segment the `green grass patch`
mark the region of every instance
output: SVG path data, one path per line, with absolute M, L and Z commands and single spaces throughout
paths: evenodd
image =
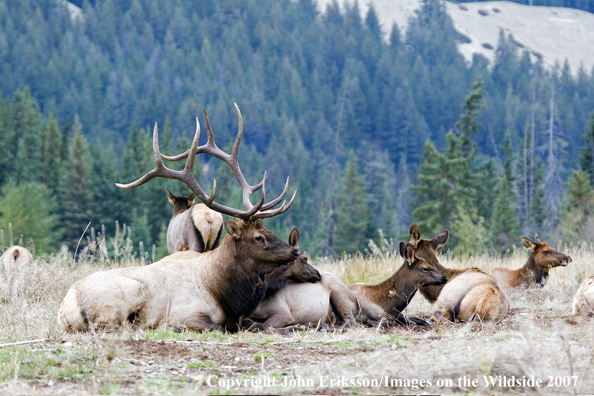
M 353 346 L 353 344 L 352 343 L 340 342 L 336 345 L 340 348 L 343 349 L 348 348 L 352 348 Z
M 215 366 L 215 364 L 213 362 L 209 361 L 203 361 L 205 362 L 192 363 L 188 364 L 187 367 L 188 368 L 214 368 Z
M 261 354 L 257 354 L 254 356 L 254 360 L 259 360 L 263 358 L 272 357 L 274 357 L 274 355 L 269 353 L 265 353 Z

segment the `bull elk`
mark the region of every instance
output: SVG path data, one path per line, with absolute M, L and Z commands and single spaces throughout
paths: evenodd
M 205 204 L 201 203 L 193 205 L 196 195 L 192 194 L 189 196 L 176 196 L 166 189 L 167 198 L 173 206 L 172 218 L 169 223 L 167 231 L 167 243 L 168 253 L 171 254 L 177 251 L 190 250 L 199 252 L 203 252 L 215 249 L 220 243 L 223 226 L 223 218 L 221 214 L 208 208 Z
M 17 296 L 19 292 L 20 280 L 28 271 L 33 266 L 33 257 L 30 251 L 22 246 L 15 245 L 10 247 L 4 252 L 0 258 L 0 286 L 4 299 L 9 299 Z
M 252 313 L 264 296 L 266 288 L 265 278 L 276 269 L 296 260 L 300 252 L 281 240 L 263 226 L 262 219 L 283 213 L 290 208 L 295 198 L 295 193 L 289 203 L 273 210 L 284 198 L 288 188 L 288 179 L 280 196 L 265 204 L 265 192 L 266 172 L 260 183 L 252 186 L 247 183 L 238 164 L 238 151 L 243 131 L 243 123 L 239 108 L 235 105 L 239 120 L 238 132 L 231 154 L 227 154 L 216 146 L 206 111 L 204 113 L 208 137 L 207 143 L 199 147 L 200 127 L 197 119 L 196 132 L 190 149 L 178 156 L 170 157 L 161 154 L 159 150 L 158 130 L 155 124 L 153 136 L 153 151 L 156 167 L 131 184 L 117 184 L 119 188 L 129 189 L 137 187 L 156 177 L 175 179 L 184 182 L 206 206 L 218 212 L 233 216 L 236 221 L 226 220 L 225 225 L 228 234 L 217 249 L 203 253 L 188 251 L 175 253 L 149 266 L 114 269 L 95 273 L 75 283 L 70 289 L 62 302 L 58 316 L 59 323 L 68 331 L 84 331 L 91 327 L 117 329 L 128 321 L 136 330 L 163 324 L 176 328 L 199 330 L 222 329 L 234 330 L 240 318 Z M 215 202 L 216 181 L 210 196 L 205 193 L 192 174 L 195 155 L 206 153 L 227 163 L 231 168 L 242 189 L 245 212 Z M 172 161 L 187 159 L 184 169 L 180 171 L 171 170 L 163 164 L 162 158 Z M 250 202 L 251 194 L 261 189 L 261 196 L 255 205 Z
M 323 323 L 331 323 L 333 315 L 337 316 L 334 324 L 346 328 L 351 328 L 357 325 L 355 318 L 359 310 L 356 296 L 335 276 L 329 273 L 320 273 L 308 264 L 308 257 L 301 253 L 295 264 L 288 265 L 286 270 L 278 269 L 269 276 L 268 283 L 267 295 L 254 312 L 242 322 L 243 327 L 252 331 L 258 331 L 266 329 L 274 329 L 278 332 L 286 332 L 302 328 L 297 325 L 317 325 Z M 289 243 L 298 250 L 299 242 L 299 234 L 295 228 L 290 235 Z M 317 277 L 312 275 L 313 270 L 317 273 Z
M 399 243 L 399 254 L 406 260 L 399 269 L 387 280 L 377 285 L 373 285 L 358 283 L 347 286 L 357 297 L 361 308 L 360 321 L 366 323 L 382 322 L 386 325 L 402 324 L 407 325 L 428 325 L 425 320 L 414 317 L 407 318 L 402 313 L 421 286 L 442 285 L 447 282 L 447 277 L 440 273 L 425 259 L 417 255 L 412 244 Z
M 501 286 L 505 288 L 514 288 L 522 286 L 540 285 L 541 287 L 545 285 L 548 278 L 550 269 L 560 266 L 566 266 L 572 261 L 570 256 L 566 255 L 555 250 L 539 236 L 537 234 L 534 242 L 525 236 L 521 237 L 522 244 L 531 251 L 527 261 L 524 266 L 516 270 L 512 270 L 500 267 L 493 269 L 492 274 L 498 281 Z

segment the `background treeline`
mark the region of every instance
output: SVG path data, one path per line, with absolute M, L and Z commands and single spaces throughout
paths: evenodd
M 551 6 L 558 7 L 573 8 L 582 10 L 590 12 L 594 12 L 594 1 L 590 0 L 509 0 L 512 2 L 526 5 L 543 6 Z M 458 2 L 473 2 L 490 1 L 492 0 L 458 0 Z
M 405 33 L 395 26 L 380 26 L 373 7 L 362 19 L 357 2 L 341 10 L 335 2 L 320 16 L 313 0 L 179 1 L 137 0 L 84 2 L 81 17 L 72 17 L 60 1 L 0 1 L 0 187 L 0 238 L 33 238 L 38 251 L 53 251 L 64 243 L 73 251 L 87 242 L 81 236 L 89 224 L 109 236 L 129 225 L 136 248 L 141 241 L 145 252 L 154 244 L 163 255 L 165 230 L 171 212 L 163 188 L 182 195 L 189 192 L 184 185 L 159 179 L 132 191 L 117 190 L 113 182 L 131 182 L 153 167 L 150 136 L 155 122 L 160 124 L 162 153 L 178 153 L 189 147 L 196 115 L 203 122 L 202 107 L 207 108 L 218 145 L 229 150 L 237 132 L 237 119 L 232 103 L 237 102 L 244 116 L 244 136 L 239 159 L 248 181 L 255 182 L 268 170 L 267 196 L 281 193 L 286 177 L 291 176 L 290 190 L 300 190 L 292 210 L 267 222 L 268 227 L 285 239 L 293 225 L 300 229 L 304 249 L 319 255 L 366 250 L 369 239 L 403 236 L 412 220 L 420 223 L 427 234 L 449 227 L 456 237 L 450 247 L 464 251 L 481 248 L 502 252 L 518 242 L 521 233 L 583 239 L 590 232 L 591 194 L 594 130 L 587 124 L 594 107 L 594 74 L 583 69 L 571 71 L 567 63 L 552 69 L 519 48 L 512 39 L 501 34 L 493 67 L 481 56 L 467 66 L 455 46 L 459 37 L 439 0 L 425 0 Z M 231 172 L 215 160 L 200 157 L 195 175 L 207 191 L 217 179 L 217 200 L 241 208 L 240 192 Z

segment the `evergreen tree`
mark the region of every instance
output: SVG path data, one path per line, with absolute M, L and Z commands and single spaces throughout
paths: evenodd
M 474 84 L 472 92 L 466 97 L 462 107 L 465 112 L 461 115 L 461 119 L 455 124 L 454 129 L 457 137 L 462 141 L 460 143 L 462 155 L 468 156 L 471 166 L 477 151 L 476 144 L 472 137 L 477 134 L 479 130 L 484 129 L 482 125 L 480 125 L 477 119 L 478 118 L 479 110 L 485 107 L 483 97 L 484 99 L 485 93 L 482 88 L 483 82 L 480 76 Z
M 29 243 L 32 239 L 36 253 L 48 253 L 57 248 L 61 233 L 57 229 L 58 220 L 55 211 L 56 204 L 47 187 L 42 184 L 28 182 L 17 185 L 13 180 L 3 185 L 0 200 L 0 229 L 7 233 L 10 225 L 15 238 L 14 243 L 24 245 L 31 248 Z
M 4 185 L 11 177 L 14 173 L 15 165 L 16 149 L 18 142 L 18 138 L 13 123 L 13 113 L 11 103 L 9 99 L 4 100 L 0 95 L 0 186 Z
M 70 144 L 69 158 L 64 167 L 64 172 L 60 181 L 60 200 L 59 204 L 60 212 L 60 224 L 64 231 L 64 237 L 63 241 L 73 252 L 78 245 L 80 250 L 85 244 L 85 238 L 81 238 L 92 218 L 89 193 L 88 188 L 88 162 L 89 157 L 86 140 L 82 134 L 82 127 L 77 118 L 74 127 L 74 134 Z
M 492 217 L 490 223 L 491 240 L 495 250 L 502 253 L 516 244 L 520 237 L 520 227 L 518 218 L 515 209 L 517 199 L 512 187 L 514 177 L 512 167 L 512 156 L 511 135 L 509 131 L 505 134 L 505 140 L 503 149 L 504 155 L 504 173 L 500 179 L 498 191 L 495 199 Z
M 586 145 L 582 148 L 582 152 L 579 161 L 580 165 L 580 169 L 588 175 L 590 179 L 590 184 L 594 186 L 594 112 L 592 112 L 589 122 L 589 125 L 584 136 L 585 141 Z
M 37 103 L 31 98 L 29 88 L 15 94 L 14 103 L 14 126 L 16 133 L 19 138 L 16 159 L 16 179 L 19 183 L 24 182 L 38 182 L 42 179 L 43 161 L 42 155 L 43 142 L 41 121 L 41 117 Z
M 337 205 L 335 218 L 336 226 L 336 230 L 334 243 L 332 247 L 339 254 L 343 253 L 352 254 L 358 251 L 364 251 L 370 238 L 369 231 L 370 215 L 366 199 L 367 194 L 365 190 L 364 184 L 357 170 L 357 156 L 351 151 L 346 167 L 346 172 L 340 186 L 337 196 Z
M 43 168 L 41 181 L 53 192 L 57 192 L 60 178 L 61 164 L 61 143 L 62 143 L 57 121 L 50 112 L 43 137 Z

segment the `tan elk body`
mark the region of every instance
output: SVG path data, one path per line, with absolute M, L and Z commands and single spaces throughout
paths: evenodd
M 508 297 L 500 287 L 492 276 L 477 269 L 470 269 L 460 274 L 444 286 L 436 301 L 430 309 L 430 314 L 436 317 L 440 316 L 451 321 L 459 320 L 464 321 L 471 321 L 476 319 L 485 320 L 489 319 L 498 320 L 508 313 L 510 305 Z
M 261 219 L 281 214 L 290 208 L 295 198 L 294 193 L 290 203 L 273 210 L 284 198 L 288 188 L 288 178 L 282 195 L 265 204 L 265 172 L 262 182 L 250 186 L 243 176 L 237 160 L 243 129 L 241 114 L 236 105 L 239 121 L 238 134 L 231 154 L 225 153 L 216 146 L 206 112 L 204 112 L 208 136 L 207 144 L 199 147 L 200 127 L 198 122 L 191 148 L 181 155 L 169 157 L 160 154 L 157 125 L 153 135 L 153 149 L 155 168 L 133 183 L 118 186 L 125 189 L 135 188 L 158 176 L 183 181 L 209 208 L 236 218 L 235 222 L 229 220 L 224 223 L 228 233 L 217 249 L 203 253 L 189 251 L 176 253 L 148 266 L 116 269 L 95 273 L 75 283 L 64 298 L 58 316 L 59 323 L 68 331 L 83 331 L 92 326 L 116 329 L 127 321 L 139 329 L 164 324 L 174 327 L 201 330 L 220 328 L 235 329 L 241 317 L 249 315 L 263 299 L 266 288 L 266 277 L 276 269 L 295 261 L 299 256 L 299 251 L 281 240 L 263 226 Z M 195 155 L 205 153 L 226 162 L 231 168 L 242 189 L 245 212 L 215 203 L 216 183 L 211 196 L 207 195 L 194 178 L 193 167 Z M 187 158 L 185 168 L 179 172 L 165 167 L 162 158 L 174 161 Z M 259 189 L 263 192 L 255 205 L 250 202 L 251 195 Z
M 521 240 L 524 246 L 530 250 L 530 254 L 527 261 L 524 266 L 516 270 L 509 269 L 500 267 L 493 269 L 492 274 L 498 281 L 501 286 L 505 288 L 527 287 L 533 285 L 537 285 L 544 286 L 548 278 L 550 269 L 560 266 L 566 266 L 572 261 L 570 256 L 566 255 L 555 250 L 540 237 L 537 235 L 534 242 L 528 238 L 523 236 Z
M 172 217 L 169 223 L 167 231 L 167 246 L 169 254 L 179 251 L 189 250 L 202 252 L 215 249 L 220 243 L 223 226 L 223 218 L 221 214 L 213 210 L 209 209 L 206 205 L 201 203 L 193 205 L 195 194 L 188 196 L 176 196 L 166 189 L 167 196 L 173 207 Z
M 422 239 L 420 230 L 416 224 L 412 224 L 410 228 L 410 242 L 414 247 L 415 254 L 423 258 L 433 265 L 437 270 L 448 278 L 447 283 L 439 285 L 423 285 L 418 288 L 427 300 L 433 303 L 428 316 L 434 316 L 438 312 L 437 316 L 442 316 L 449 320 L 455 320 L 494 319 L 499 318 L 507 313 L 509 309 L 509 303 L 507 295 L 502 291 L 494 277 L 477 268 L 455 269 L 447 268 L 440 264 L 435 253 L 436 249 L 446 243 L 449 237 L 449 230 L 444 230 L 432 239 Z
M 290 326 L 301 325 L 315 325 L 332 322 L 334 313 L 337 320 L 335 324 L 347 328 L 352 328 L 357 324 L 355 319 L 359 310 L 356 297 L 337 277 L 327 272 L 320 274 L 316 269 L 317 277 L 316 281 L 312 283 L 311 269 L 316 270 L 307 263 L 307 256 L 301 253 L 295 264 L 288 266 L 284 273 L 279 269 L 269 276 L 267 295 L 256 309 L 244 323 L 244 327 L 251 330 L 259 330 L 271 328 L 276 329 L 291 330 Z M 299 238 L 298 231 L 294 229 L 290 237 L 289 242 L 293 247 L 298 248 Z M 276 283 L 281 283 L 281 286 L 271 286 Z
M 575 295 L 572 306 L 572 311 L 574 315 L 589 315 L 594 314 L 594 274 L 584 280 Z
M 4 252 L 0 258 L 0 290 L 2 294 L 0 298 L 10 299 L 8 298 L 16 297 L 19 293 L 19 289 L 22 283 L 22 279 L 31 269 L 33 265 L 33 257 L 30 251 L 22 246 L 15 245 L 10 247 Z

